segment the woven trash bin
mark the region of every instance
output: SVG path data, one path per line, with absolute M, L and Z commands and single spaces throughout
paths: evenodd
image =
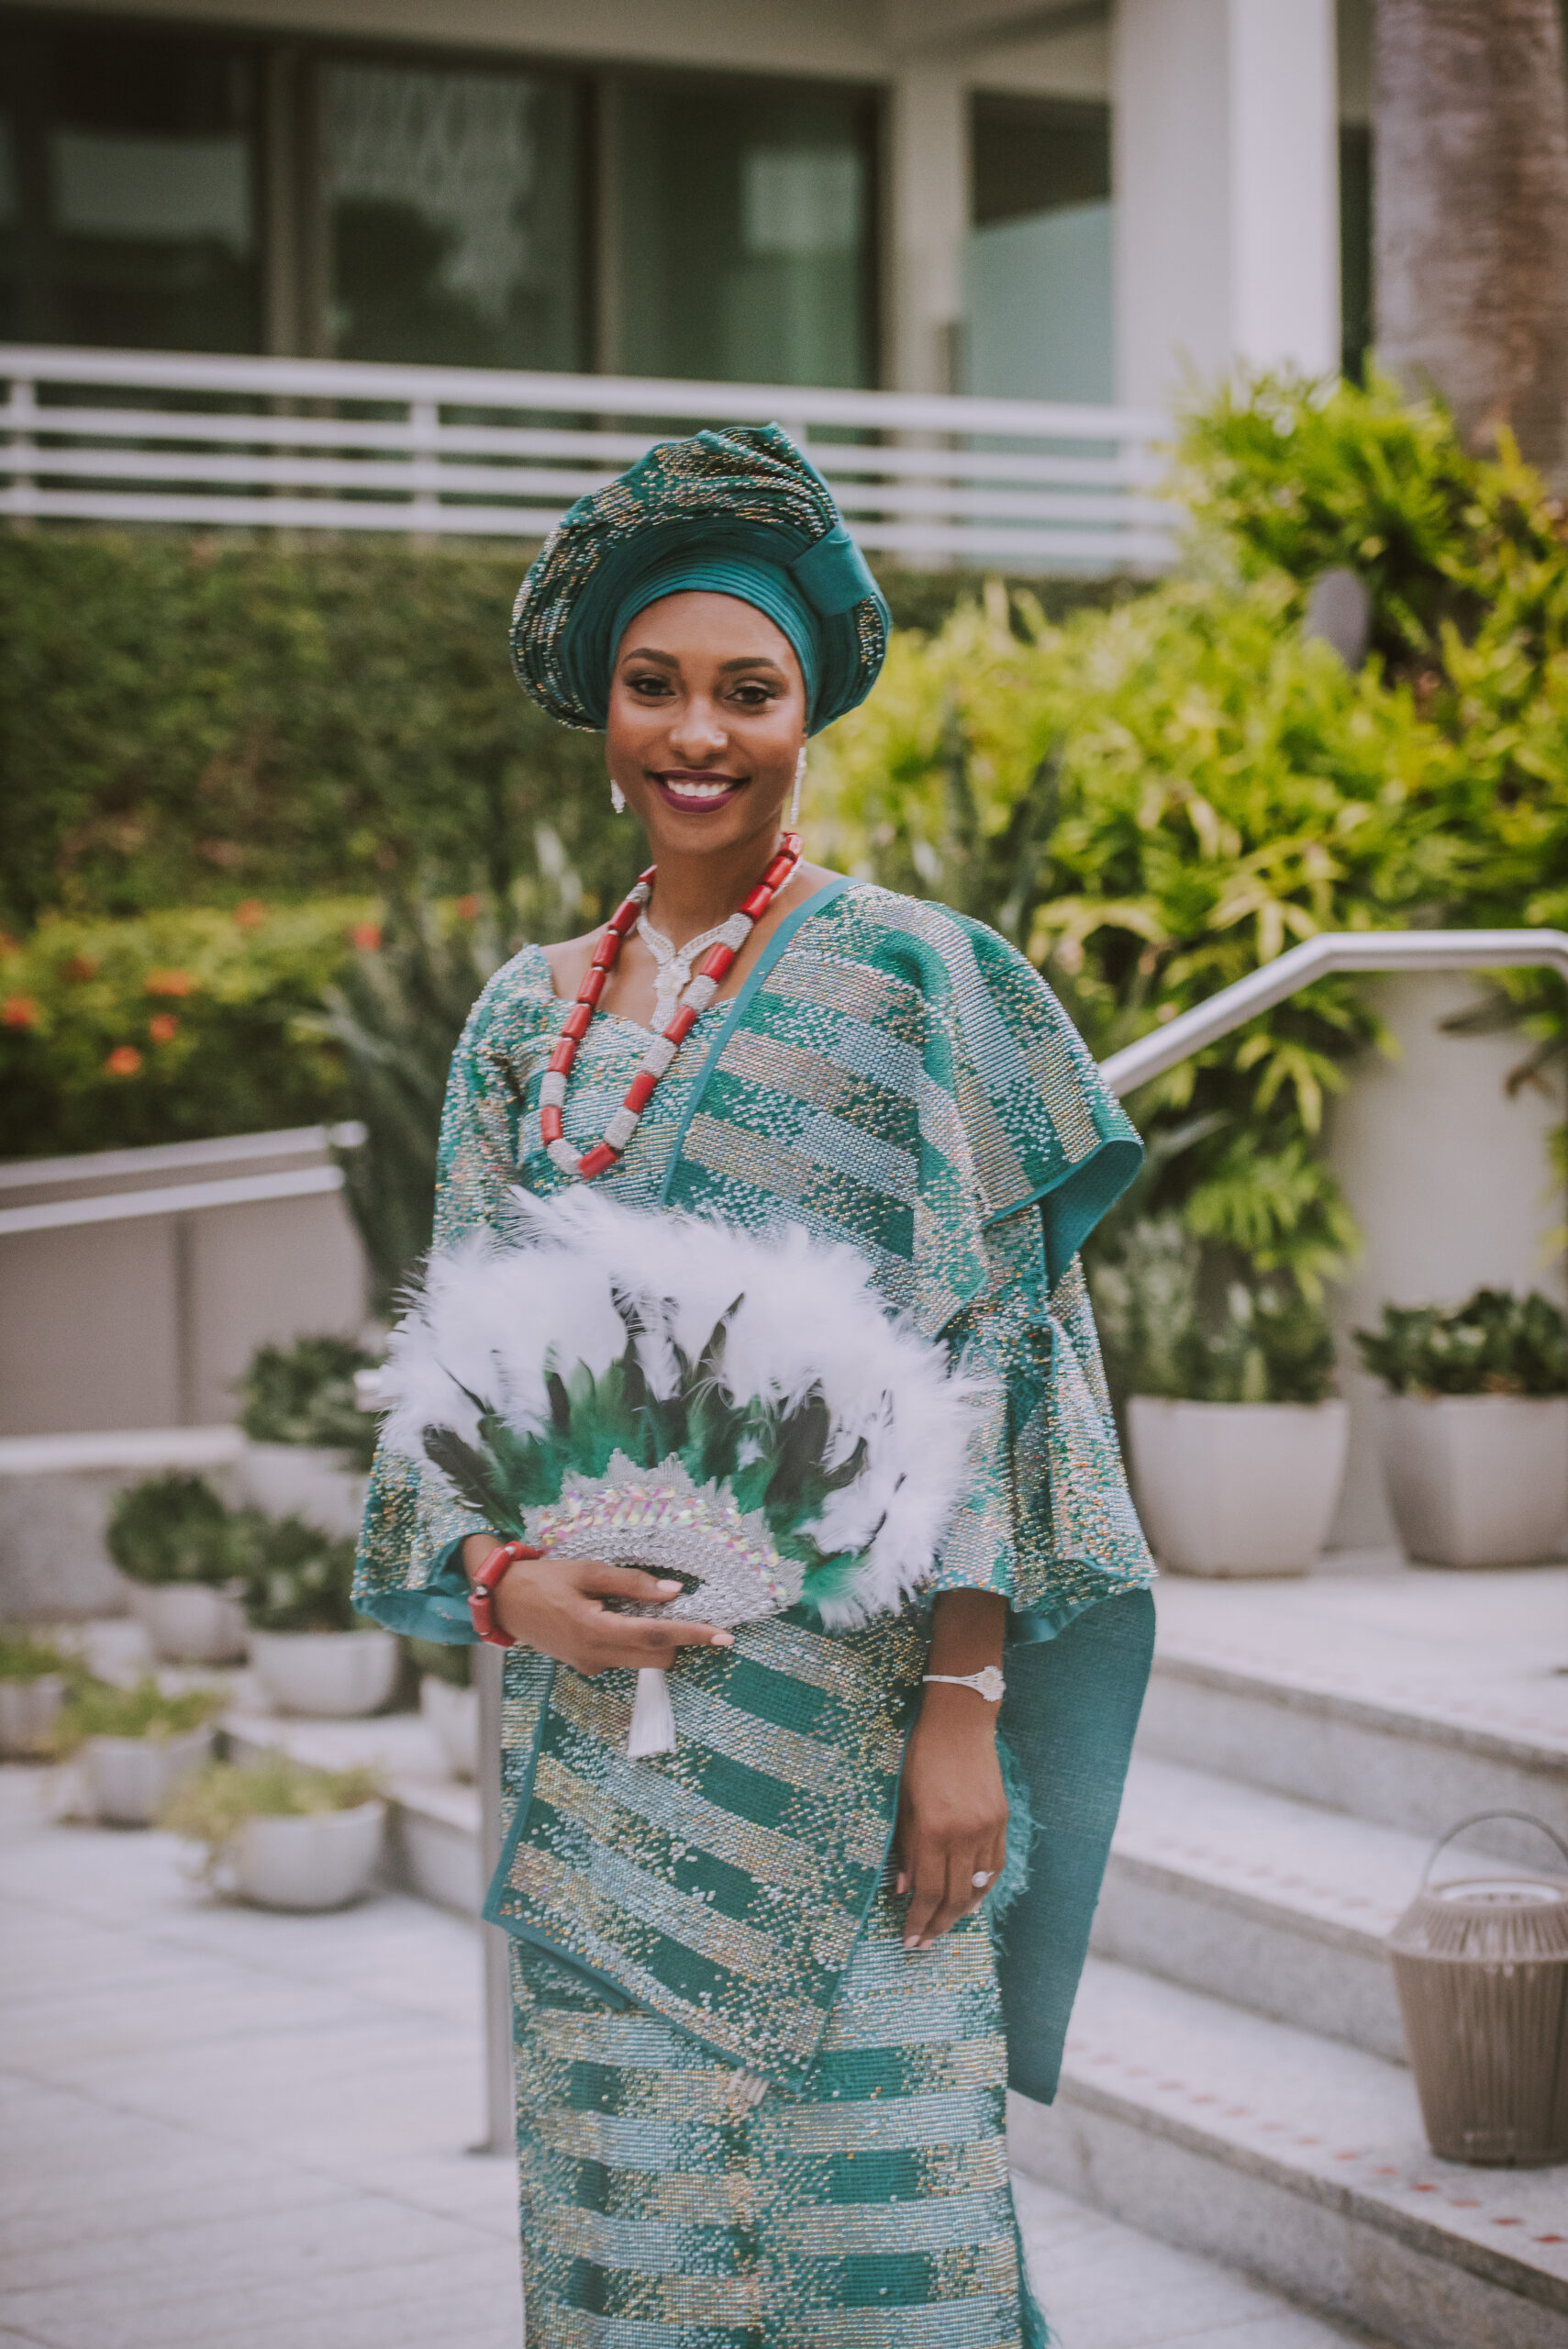
M 1568 1849 L 1550 1828 L 1524 1814 L 1502 1811 L 1467 1818 L 1439 1841 L 1429 1857 L 1419 1891 L 1389 1936 L 1390 1955 L 1428 2140 L 1440 2158 L 1471 2164 L 1531 2166 L 1568 2161 L 1568 1880 L 1530 1875 L 1494 1861 L 1486 1871 L 1431 1887 L 1430 1872 L 1440 1852 L 1460 1834 L 1490 1820 L 1512 1819 L 1540 1829 L 1568 1862 Z

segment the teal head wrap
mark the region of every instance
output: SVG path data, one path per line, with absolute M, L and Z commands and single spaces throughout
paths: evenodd
M 618 480 L 574 504 L 546 544 L 520 588 L 510 629 L 514 665 L 523 689 L 563 724 L 596 729 L 605 726 L 614 659 L 626 629 L 646 606 L 673 593 L 696 591 L 729 594 L 760 608 L 784 633 L 797 656 L 806 690 L 808 730 L 815 733 L 864 698 L 881 668 L 889 623 L 886 606 L 825 484 L 781 428 L 771 425 L 701 432 L 689 440 L 659 444 Z

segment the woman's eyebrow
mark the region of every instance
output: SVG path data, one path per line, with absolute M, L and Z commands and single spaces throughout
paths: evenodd
M 780 665 L 772 656 L 757 654 L 743 656 L 737 656 L 720 664 L 720 674 L 726 674 L 744 668 L 768 668 L 780 674 L 784 674 Z
M 678 658 L 673 654 L 645 646 L 629 649 L 621 656 L 623 660 L 641 658 L 653 662 L 671 669 L 676 669 L 679 665 Z

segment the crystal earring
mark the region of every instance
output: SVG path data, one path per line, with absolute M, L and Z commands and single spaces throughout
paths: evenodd
M 626 812 L 628 802 L 618 784 L 612 779 L 610 786 L 610 796 L 613 813 L 618 817 Z
M 789 816 L 789 828 L 793 830 L 798 827 L 802 790 L 806 766 L 806 751 L 803 745 L 797 758 Z

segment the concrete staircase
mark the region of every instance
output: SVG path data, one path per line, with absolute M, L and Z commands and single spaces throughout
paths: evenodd
M 1362 1561 L 1362 1569 L 1283 1586 L 1165 1582 L 1155 1670 L 1056 2105 L 1014 2100 L 1014 2157 L 1026 2175 L 1132 2225 L 1255 2277 L 1330 2320 L 1410 2349 L 1564 2349 L 1568 2342 L 1568 2172 L 1462 2168 L 1427 2151 L 1383 1941 L 1414 1891 L 1436 1834 L 1470 1813 L 1499 1806 L 1535 1813 L 1568 1838 L 1568 1570 L 1443 1575 Z M 1493 1829 L 1492 1846 L 1542 1869 L 1551 1846 Z

